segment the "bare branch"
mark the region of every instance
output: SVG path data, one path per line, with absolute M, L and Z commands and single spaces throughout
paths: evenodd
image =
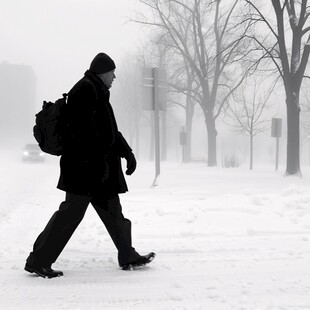
M 248 0 L 245 0 L 246 2 L 247 3 L 254 8 L 255 11 L 257 12 L 261 19 L 267 26 L 270 29 L 271 33 L 276 37 L 274 38 L 278 38 L 278 36 L 276 32 L 275 32 L 273 28 L 270 24 L 265 17 L 258 8 L 258 7 L 253 4 L 252 1 Z

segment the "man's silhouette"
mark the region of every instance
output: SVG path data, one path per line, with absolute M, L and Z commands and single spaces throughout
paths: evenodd
M 115 63 L 106 53 L 99 53 L 92 61 L 89 69 L 84 75 L 74 86 L 69 93 L 66 109 L 67 126 L 64 152 L 60 160 L 61 172 L 57 188 L 66 192 L 65 201 L 60 204 L 59 210 L 55 212 L 44 229 L 34 243 L 33 250 L 28 257 L 25 266 L 26 271 L 50 278 L 63 275 L 62 271 L 55 271 L 51 267 L 58 257 L 83 218 L 89 203 L 91 203 L 107 229 L 118 251 L 118 261 L 122 269 L 128 269 L 132 267 L 144 265 L 152 261 L 155 256 L 153 252 L 143 256 L 137 253 L 132 246 L 131 235 L 131 222 L 123 216 L 118 194 L 128 190 L 121 166 L 121 158 L 125 158 L 127 162 L 126 174 L 130 175 L 136 170 L 136 161 L 132 150 L 118 129 L 112 107 L 109 101 L 110 94 L 109 90 L 115 78 Z

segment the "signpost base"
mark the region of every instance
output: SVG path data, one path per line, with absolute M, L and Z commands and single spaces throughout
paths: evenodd
M 156 176 L 151 186 L 151 188 L 155 188 L 155 187 L 159 186 L 159 182 L 160 176 L 159 174 L 158 176 Z
M 160 128 L 159 119 L 160 109 L 165 106 L 166 98 L 165 93 L 166 95 L 166 72 L 164 69 L 160 69 L 156 68 L 144 68 L 143 73 L 143 89 L 144 97 L 149 98 L 143 101 L 150 103 L 143 109 L 154 111 L 154 121 L 155 143 L 155 178 L 151 186 L 153 188 L 159 185 L 160 165 Z

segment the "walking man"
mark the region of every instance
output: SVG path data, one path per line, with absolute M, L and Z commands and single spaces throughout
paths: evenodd
M 146 255 L 139 255 L 132 246 L 131 233 L 131 222 L 123 216 L 119 198 L 119 194 L 128 190 L 121 166 L 121 158 L 125 158 L 127 165 L 126 175 L 130 175 L 136 170 L 136 161 L 132 150 L 118 129 L 112 107 L 109 101 L 110 94 L 109 90 L 115 78 L 115 63 L 106 53 L 99 53 L 92 61 L 89 69 L 84 75 L 74 86 L 69 93 L 66 109 L 67 127 L 64 152 L 60 160 L 60 177 L 57 187 L 66 192 L 65 200 L 60 205 L 59 210 L 55 212 L 44 229 L 35 241 L 32 251 L 26 261 L 25 270 L 43 277 L 53 278 L 64 275 L 62 271 L 53 270 L 51 266 L 55 262 L 83 218 L 90 202 L 106 227 L 118 251 L 118 261 L 121 268 L 125 270 L 150 263 L 156 255 L 152 252 Z

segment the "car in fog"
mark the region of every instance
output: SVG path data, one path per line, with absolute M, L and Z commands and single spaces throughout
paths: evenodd
M 43 162 L 45 159 L 45 155 L 37 144 L 26 144 L 26 145 L 23 150 L 22 160 L 24 161 Z

